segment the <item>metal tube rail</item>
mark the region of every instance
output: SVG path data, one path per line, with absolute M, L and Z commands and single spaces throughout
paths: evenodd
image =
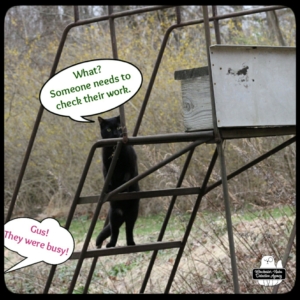
M 296 233 L 296 220 L 295 218 L 293 226 L 289 239 L 288 243 L 283 256 L 282 263 L 282 267 L 285 268 L 288 260 L 288 257 L 292 248 L 294 239 L 295 239 Z M 276 294 L 278 291 L 279 285 L 276 285 L 273 287 L 272 294 Z
M 105 193 L 107 189 L 112 176 L 123 144 L 120 142 L 118 142 L 114 155 L 107 174 L 104 184 L 104 186 L 97 205 L 88 231 L 86 237 L 85 241 L 78 260 L 76 268 L 74 272 L 72 280 L 69 287 L 68 293 L 72 293 L 78 277 L 88 246 L 98 218 L 102 205 L 104 202 Z
M 216 41 L 217 44 L 221 44 L 221 40 L 219 26 L 219 21 L 220 20 L 216 19 L 212 22 L 214 22 L 214 26 Z M 216 17 L 218 15 L 217 10 L 217 6 L 212 6 L 212 9 L 213 17 Z
M 214 131 L 215 139 L 219 142 L 221 141 L 217 121 L 216 110 L 214 93 L 212 75 L 211 65 L 210 56 L 210 51 L 211 41 L 209 23 L 208 9 L 207 6 L 203 6 L 202 9 L 203 10 L 204 24 L 205 33 L 206 47 L 207 56 L 208 68 L 210 86 L 209 91 L 210 89 L 210 96 L 212 112 L 212 118 Z
M 74 6 L 74 22 L 77 22 L 79 19 L 79 15 L 78 6 Z
M 286 141 L 274 148 L 250 162 L 237 170 L 228 175 L 227 176 L 227 180 L 231 179 L 239 174 L 253 166 L 263 160 L 281 150 L 296 141 L 296 136 Z M 204 193 L 204 195 L 211 191 L 213 189 L 222 184 L 222 180 L 218 180 L 218 181 L 211 185 L 207 187 Z
M 96 207 L 95 212 L 93 217 L 82 249 L 80 258 L 79 259 L 69 288 L 69 292 L 73 290 L 84 258 L 84 255 L 86 251 L 91 237 L 99 214 L 102 206 L 104 197 L 114 170 L 118 158 L 121 150 L 122 145 L 122 141 L 119 141 L 116 148 L 115 153 L 110 166 L 105 180 L 103 189 Z M 95 147 L 92 147 L 86 164 L 85 169 L 82 175 L 80 184 L 79 185 L 69 213 L 67 222 L 65 228 L 68 229 L 74 213 L 76 206 L 76 197 L 81 192 L 83 184 L 87 174 L 95 149 Z M 45 286 L 44 293 L 48 293 L 55 271 L 57 265 L 52 265 L 47 281 Z
M 127 192 L 115 194 L 111 196 L 109 201 L 124 201 L 132 199 L 149 198 L 160 197 L 171 196 L 175 196 L 192 195 L 199 194 L 200 190 L 200 187 L 180 188 L 181 187 L 177 188 L 163 189 L 157 190 L 145 191 L 131 192 Z M 83 204 L 97 203 L 99 196 L 88 196 L 84 197 L 80 197 L 77 203 L 78 205 Z
M 134 253 L 141 252 L 168 249 L 177 248 L 181 247 L 181 241 L 173 241 L 171 242 L 159 242 L 155 243 L 145 244 L 130 246 L 125 246 L 110 248 L 103 248 L 96 250 L 92 250 L 86 251 L 85 258 L 94 258 L 113 255 L 117 255 Z M 81 252 L 74 252 L 70 258 L 71 259 L 79 259 L 80 257 Z
M 194 132 L 186 133 L 161 134 L 156 135 L 129 137 L 127 144 L 130 145 L 134 145 L 155 144 L 175 143 L 182 142 L 188 142 L 202 139 L 209 141 L 213 139 L 213 131 L 211 130 L 209 131 Z M 100 148 L 98 147 L 114 146 L 117 142 L 122 141 L 122 138 L 114 138 L 110 139 L 103 139 L 96 142 L 92 147 Z
M 222 181 L 223 193 L 224 202 L 225 206 L 225 213 L 227 229 L 229 245 L 230 254 L 233 280 L 234 292 L 239 295 L 240 291 L 238 277 L 237 265 L 236 261 L 235 248 L 233 233 L 231 215 L 230 204 L 229 199 L 227 179 L 226 171 L 226 167 L 224 151 L 221 143 L 220 142 L 217 146 L 218 151 L 220 159 L 220 165 Z
M 113 13 L 113 6 L 110 6 L 108 7 L 109 17 L 110 15 L 109 20 L 110 31 L 111 41 L 113 56 L 114 59 L 118 59 L 117 43 L 115 29 L 114 21 L 114 17 L 112 17 Z M 120 119 L 122 130 L 123 143 L 126 143 L 128 138 L 127 137 L 127 133 L 125 117 L 125 110 L 124 105 L 121 105 L 119 108 Z
M 217 159 L 218 155 L 217 149 L 215 149 L 215 151 L 211 160 L 210 164 L 208 168 L 201 187 L 201 191 L 197 198 L 196 202 L 194 206 L 193 210 L 182 241 L 182 245 L 179 250 L 170 275 L 165 291 L 165 293 L 169 293 L 171 286 L 177 270 L 182 255 L 187 241 L 195 219 L 202 199 L 204 195 L 203 193 L 206 188 L 207 185 L 211 174 Z
M 178 194 L 177 194 L 172 197 L 172 198 L 166 215 L 159 234 L 157 241 L 162 241 L 164 234 L 170 218 L 171 216 L 172 211 L 176 201 Z M 144 293 L 146 286 L 152 270 L 153 266 L 157 256 L 158 252 L 156 249 L 152 254 L 152 256 L 147 269 L 142 285 L 140 291 L 140 293 Z M 194 152 L 194 148 L 192 148 L 189 153 L 187 157 L 181 173 L 176 186 L 178 188 L 181 186 L 185 176 L 187 170 Z M 198 192 L 199 193 L 200 192 L 200 188 Z
M 223 193 L 224 203 L 225 205 L 226 221 L 228 236 L 230 252 L 232 272 L 233 276 L 234 290 L 235 293 L 239 293 L 239 288 L 238 275 L 236 261 L 233 233 L 232 227 L 230 207 L 228 191 L 226 171 L 226 166 L 224 152 L 222 146 L 220 135 L 217 123 L 217 119 L 214 93 L 212 75 L 210 55 L 210 49 L 211 43 L 209 23 L 208 9 L 207 5 L 202 7 L 203 10 L 204 24 L 206 44 L 207 55 L 209 76 L 210 86 L 210 93 L 212 112 L 214 132 L 217 142 L 217 148 L 218 154 L 220 158 L 220 166 L 222 181 Z

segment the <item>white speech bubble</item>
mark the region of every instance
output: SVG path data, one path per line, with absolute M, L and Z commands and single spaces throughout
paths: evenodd
M 40 102 L 47 110 L 55 114 L 63 116 L 68 116 L 75 121 L 84 122 L 94 122 L 82 117 L 89 116 L 105 112 L 113 109 L 123 104 L 131 99 L 138 91 L 142 84 L 142 75 L 138 68 L 127 62 L 119 60 L 107 59 L 98 59 L 84 62 L 71 66 L 57 73 L 45 83 L 40 92 Z
M 30 218 L 18 218 L 7 222 L 4 226 L 4 246 L 10 250 L 16 252 L 20 255 L 26 258 L 9 269 L 5 273 L 9 272 L 43 261 L 49 264 L 56 265 L 65 262 L 72 255 L 74 248 L 74 240 L 69 231 L 62 227 L 60 225 L 55 219 L 49 218 L 45 219 L 41 222 L 35 220 Z

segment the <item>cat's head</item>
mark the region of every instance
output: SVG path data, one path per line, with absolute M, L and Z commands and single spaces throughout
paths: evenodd
M 120 116 L 116 116 L 118 117 L 108 118 L 110 119 L 104 119 L 100 117 L 98 117 L 98 120 L 100 125 L 100 129 L 101 135 L 103 139 L 112 138 L 117 138 L 122 137 L 122 129 L 120 120 Z

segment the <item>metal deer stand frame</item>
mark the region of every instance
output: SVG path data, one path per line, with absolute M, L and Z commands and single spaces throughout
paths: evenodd
M 219 58 L 226 54 L 220 44 L 219 20 L 267 11 L 286 8 L 282 6 L 272 6 L 221 15 L 218 15 L 216 6 L 212 6 L 212 16 L 208 16 L 208 6 L 203 6 L 203 19 L 181 22 L 181 16 L 180 7 L 174 5 L 177 22 L 166 30 L 132 136 L 129 138 L 125 130 L 123 138 L 107 139 L 96 142 L 92 147 L 87 158 L 85 166 L 64 228 L 69 229 L 77 205 L 83 205 L 89 203 L 97 203 L 81 252 L 73 252 L 70 258 L 77 260 L 77 265 L 68 289 L 68 293 L 72 293 L 85 258 L 93 258 L 89 273 L 85 283 L 84 293 L 87 293 L 97 261 L 98 257 L 147 251 L 153 251 L 141 288 L 140 293 L 144 292 L 154 264 L 158 251 L 162 249 L 178 248 L 178 252 L 164 292 L 169 293 L 171 286 L 203 196 L 222 183 L 225 206 L 234 291 L 240 294 L 230 208 L 227 181 L 270 156 L 293 143 L 296 138 L 295 121 L 291 120 L 286 124 L 262 124 L 258 123 L 251 127 L 247 124 L 234 126 L 226 124 L 227 120 L 219 112 L 222 108 L 222 92 L 219 96 L 218 87 L 222 81 L 222 74 L 215 71 L 223 69 L 214 55 L 219 52 Z M 204 23 L 207 50 L 208 66 L 205 71 L 209 101 L 210 119 L 206 124 L 200 126 L 198 131 L 148 136 L 137 136 L 143 117 L 169 36 L 175 28 Z M 173 196 L 156 243 L 94 250 L 87 250 L 102 206 L 106 201 L 123 200 L 137 198 L 151 198 L 161 196 Z M 122 146 L 124 142 L 132 145 L 191 142 L 179 151 L 108 194 L 104 192 L 113 173 Z M 222 144 L 224 140 L 242 138 L 272 136 L 276 135 L 295 135 L 293 137 L 230 174 L 226 174 L 226 164 Z M 185 153 L 188 154 L 177 183 L 176 188 L 126 193 L 120 193 L 129 185 L 142 179 Z M 117 42 L 115 31 L 114 19 L 137 14 L 168 8 L 173 6 L 154 6 L 114 13 L 112 6 L 108 6 L 108 15 L 84 20 L 79 19 L 78 8 L 74 6 L 74 21 L 65 28 L 59 45 L 50 76 L 54 75 L 69 31 L 71 28 L 96 22 L 109 21 L 113 58 L 118 59 Z M 96 148 L 117 145 L 101 194 L 97 196 L 81 197 L 81 192 Z M 198 195 L 182 240 L 169 242 L 163 240 L 164 234 L 176 200 L 178 195 Z M 216 147 L 201 186 L 186 188 L 181 187 L 195 148 L 203 143 L 215 143 Z M 10 220 L 42 115 L 44 109 L 41 105 L 39 110 L 17 182 L 6 220 Z M 175 72 L 175 79 L 181 79 L 183 88 L 186 79 L 201 77 L 201 70 L 194 69 L 184 71 Z M 221 169 L 221 180 L 208 186 L 208 182 L 218 156 Z M 235 75 L 247 75 L 248 68 L 250 73 L 251 67 L 244 65 L 237 71 L 225 66 L 228 78 L 240 80 Z M 295 223 L 283 259 L 284 268 L 295 236 Z M 48 293 L 57 266 L 52 265 L 43 293 Z M 214 26 L 217 46 L 211 47 L 210 29 L 208 25 L 211 21 Z M 126 129 L 126 124 L 124 107 L 120 106 L 120 112 L 122 127 Z M 253 83 L 255 78 L 244 78 L 238 83 L 246 88 L 247 80 Z M 295 109 L 295 97 L 291 101 L 291 109 Z M 277 292 L 276 287 L 272 292 Z

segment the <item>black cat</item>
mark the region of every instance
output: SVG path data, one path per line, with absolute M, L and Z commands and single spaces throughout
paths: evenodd
M 110 201 L 109 218 L 109 223 L 100 233 L 97 238 L 96 243 L 97 248 L 100 248 L 103 241 L 110 236 L 111 236 L 110 242 L 106 246 L 107 248 L 111 247 L 115 247 L 119 233 L 119 229 L 125 221 L 126 227 L 126 233 L 127 245 L 135 245 L 133 237 L 133 229 L 138 216 L 139 203 L 139 199 L 132 199 L 134 200 L 116 201 Z M 122 185 L 134 177 L 138 175 L 137 158 L 136 154 L 132 146 L 123 144 L 121 150 L 117 163 L 108 188 L 107 193 Z M 99 119 L 101 135 L 103 139 L 122 137 L 122 130 L 120 122 L 120 116 L 108 119 L 97 118 Z M 104 178 L 106 178 L 114 153 L 114 147 L 103 147 L 102 151 L 103 169 Z M 137 182 L 127 188 L 124 192 L 139 191 L 139 186 Z

